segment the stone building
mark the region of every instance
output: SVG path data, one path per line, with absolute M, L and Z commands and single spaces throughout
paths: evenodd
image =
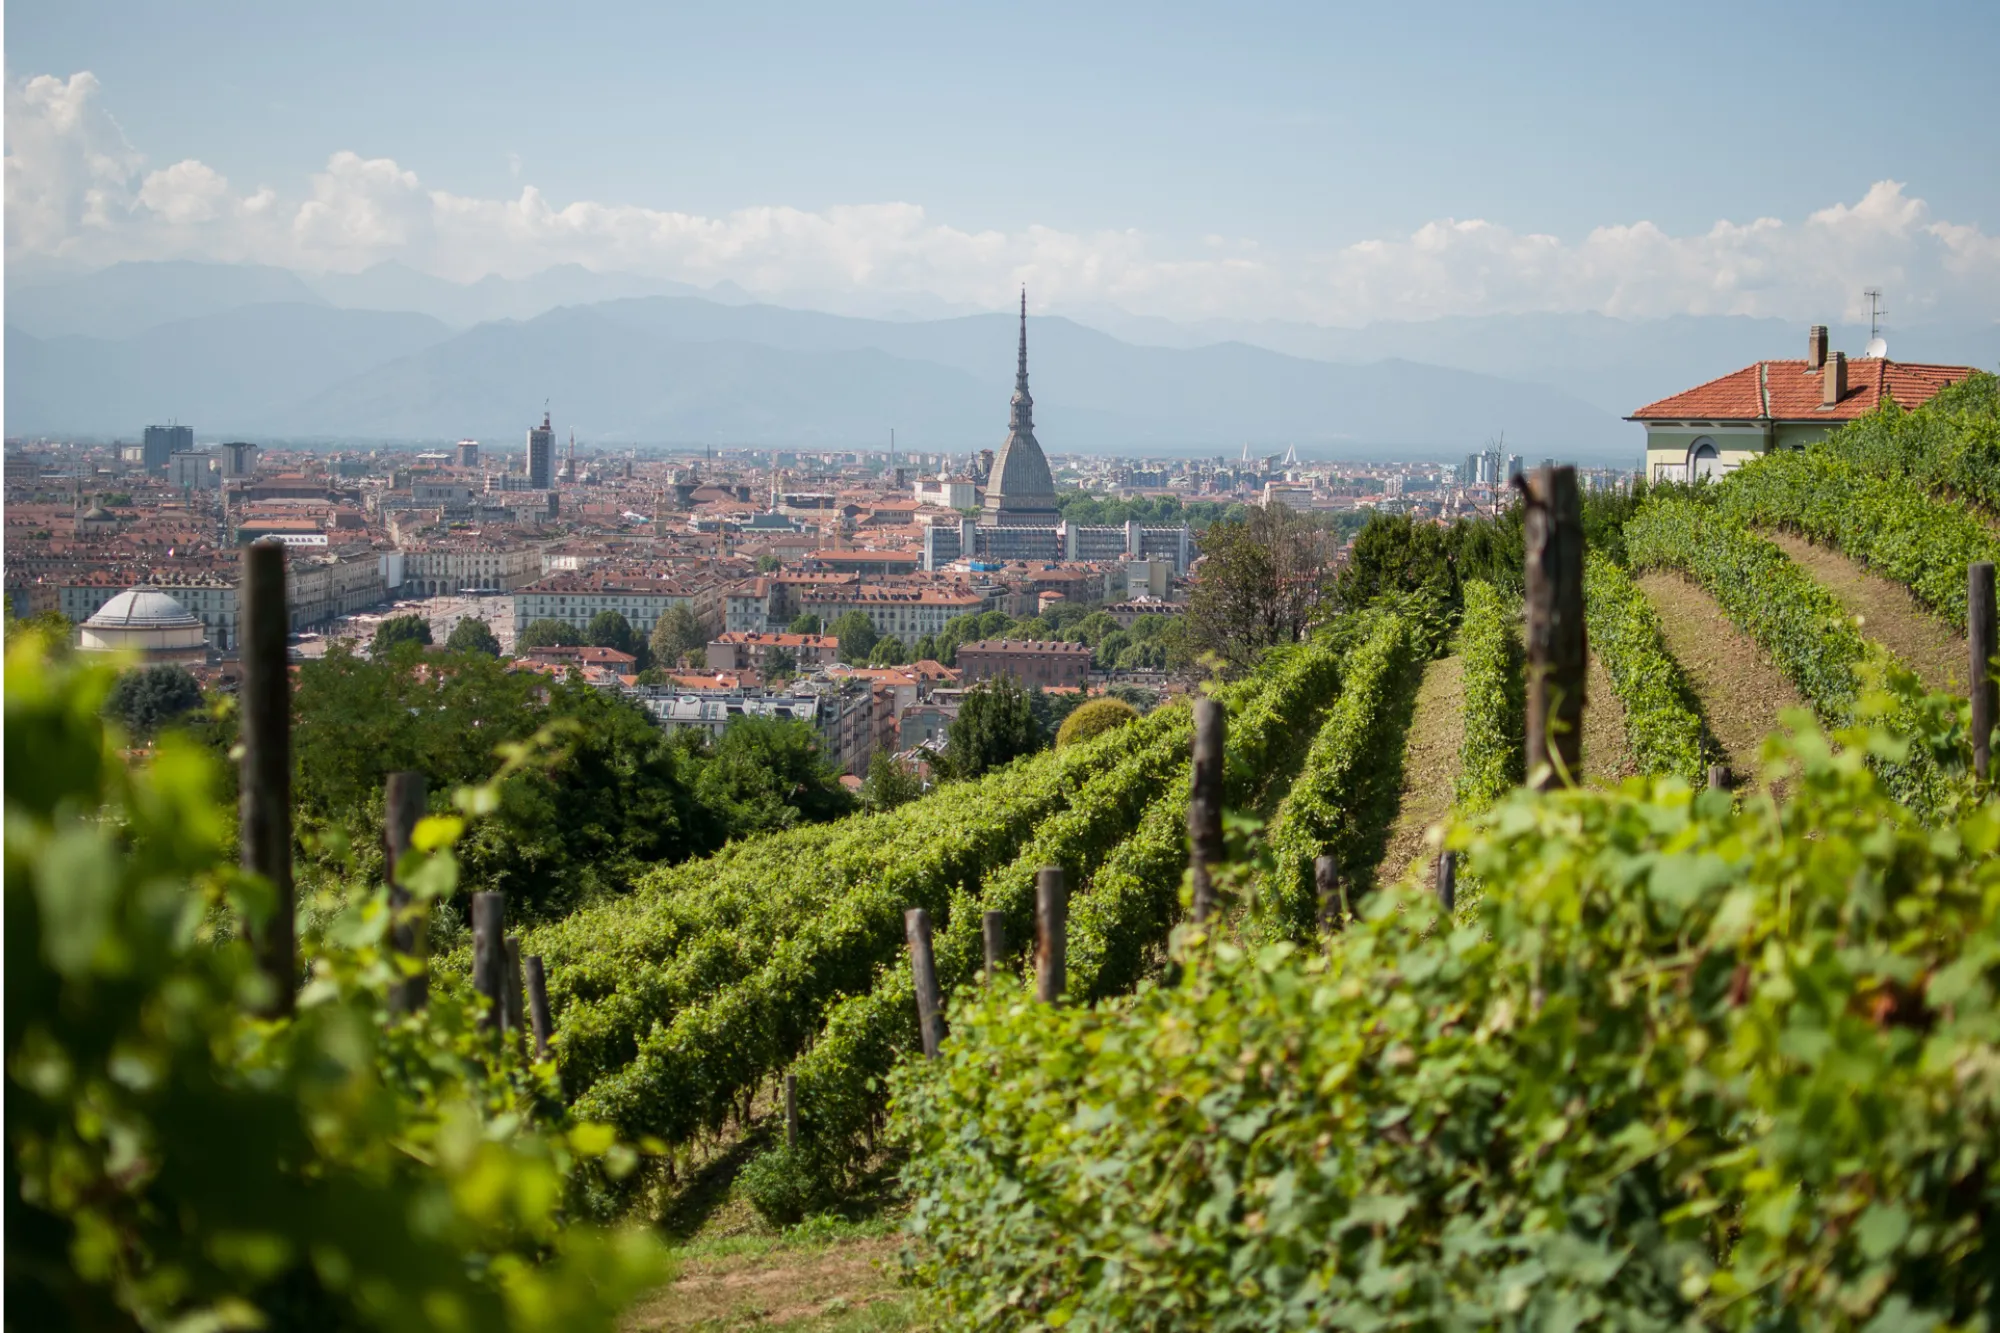
M 1026 686 L 1055 687 L 1081 687 L 1086 683 L 1094 652 L 1088 644 L 1055 641 L 1005 640 L 981 640 L 960 645 L 956 661 L 966 685 L 1002 676 L 1009 677 Z

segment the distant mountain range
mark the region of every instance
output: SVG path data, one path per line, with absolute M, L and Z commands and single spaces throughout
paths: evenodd
M 305 275 L 251 265 L 124 264 L 76 279 L 8 286 L 5 425 L 8 435 L 77 434 L 134 438 L 142 425 L 171 417 L 196 425 L 197 436 L 336 441 L 480 438 L 511 448 L 549 399 L 559 426 L 594 444 L 881 446 L 892 426 L 906 449 L 966 451 L 998 443 L 1011 390 L 1015 320 L 999 313 L 930 318 L 950 307 L 928 298 L 878 303 L 889 318 L 865 318 L 757 303 L 746 293 L 560 266 L 525 279 L 456 284 L 389 263 L 355 275 Z M 1805 331 L 1774 321 L 1705 318 L 1628 323 L 1595 315 L 1492 317 L 1341 329 L 1277 322 L 1180 324 L 1094 309 L 1029 321 L 1039 435 L 1052 452 L 1224 452 L 1297 446 L 1305 455 L 1454 457 L 1505 431 L 1510 449 L 1590 461 L 1627 462 L 1639 449 L 1638 429 L 1616 419 L 1636 406 L 1762 357 L 1801 353 Z M 1897 357 L 1992 364 L 2000 358 L 2000 326 L 1894 334 Z M 1860 350 L 1853 330 L 1838 330 L 1834 343 Z

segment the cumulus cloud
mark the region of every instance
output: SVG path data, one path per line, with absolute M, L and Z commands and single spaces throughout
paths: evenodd
M 815 211 L 759 205 L 716 217 L 588 201 L 554 202 L 529 183 L 511 198 L 476 198 L 430 188 L 396 161 L 337 151 L 299 187 L 241 190 L 196 159 L 151 171 L 105 109 L 98 81 L 89 73 L 11 81 L 7 88 L 7 262 L 28 267 L 176 256 L 263 262 L 307 269 L 353 271 L 390 258 L 451 279 L 523 275 L 561 262 L 708 284 L 725 279 L 759 293 L 929 293 L 952 302 L 997 305 L 1023 280 L 1049 305 L 1110 305 L 1166 317 L 1290 318 L 1341 324 L 1462 314 L 1592 310 L 1634 318 L 1682 314 L 1857 317 L 1862 286 L 1890 287 L 1903 317 L 1983 315 L 2000 308 L 2000 239 L 1969 223 L 1940 219 L 1900 181 L 1873 182 L 1854 203 L 1837 202 L 1795 223 L 1775 218 L 1719 221 L 1698 234 L 1674 235 L 1643 219 L 1603 225 L 1576 239 L 1519 231 L 1486 219 L 1439 219 L 1404 235 L 1278 253 L 1249 238 L 1209 235 L 1177 241 L 1131 229 L 1081 233 L 1031 225 L 1015 231 L 956 227 L 905 201 L 846 205 Z

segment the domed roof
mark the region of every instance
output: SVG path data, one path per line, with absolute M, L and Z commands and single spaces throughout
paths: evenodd
M 201 621 L 170 595 L 156 588 L 134 587 L 116 595 L 85 622 L 87 626 L 123 629 L 200 627 Z

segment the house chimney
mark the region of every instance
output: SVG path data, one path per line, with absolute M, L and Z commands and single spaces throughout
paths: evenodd
M 1823 406 L 1836 406 L 1847 394 L 1847 366 L 1845 353 L 1836 351 L 1831 354 L 1824 367 L 1823 390 Z
M 1825 364 L 1828 356 L 1828 326 L 1815 325 L 1810 327 L 1808 344 L 1807 365 L 1808 372 L 1819 372 Z

